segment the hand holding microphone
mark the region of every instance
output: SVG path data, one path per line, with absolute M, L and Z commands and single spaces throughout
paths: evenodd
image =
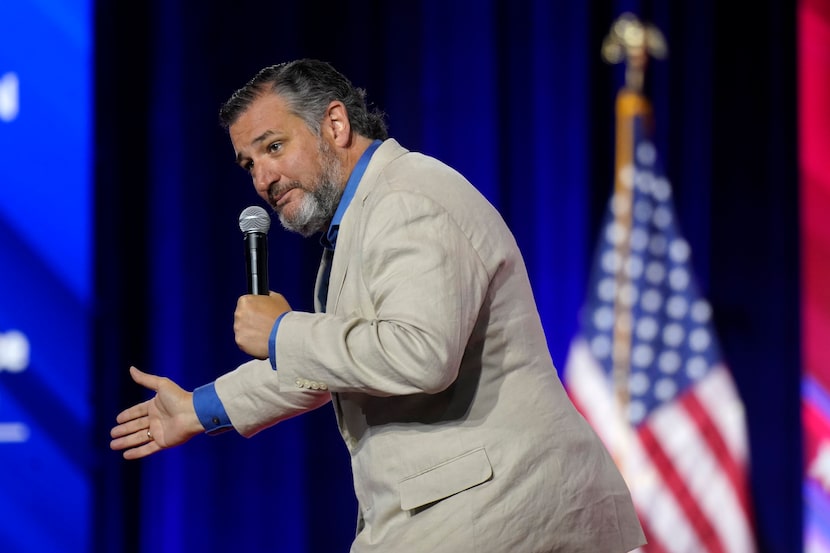
M 239 298 L 234 315 L 234 330 L 236 344 L 244 351 L 255 358 L 264 359 L 269 357 L 268 342 L 275 320 L 283 313 L 292 309 L 281 294 L 269 291 L 268 276 L 268 266 L 267 235 L 271 220 L 266 210 L 258 206 L 250 206 L 242 211 L 239 218 L 239 226 L 244 235 L 248 293 Z

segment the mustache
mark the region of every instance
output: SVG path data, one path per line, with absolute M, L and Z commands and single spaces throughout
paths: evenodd
M 302 185 L 298 181 L 294 181 L 285 185 L 281 186 L 275 183 L 270 186 L 268 193 L 268 198 L 269 204 L 275 208 L 280 197 L 289 191 L 296 188 L 302 188 Z

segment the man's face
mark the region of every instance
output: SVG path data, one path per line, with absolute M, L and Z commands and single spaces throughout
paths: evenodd
M 335 212 L 345 184 L 345 179 L 342 165 L 333 148 L 325 138 L 316 136 L 299 117 L 290 112 L 282 98 L 272 93 L 265 93 L 255 100 L 229 129 L 238 164 L 250 174 L 256 191 L 278 214 L 281 224 L 287 229 L 308 236 L 325 229 Z

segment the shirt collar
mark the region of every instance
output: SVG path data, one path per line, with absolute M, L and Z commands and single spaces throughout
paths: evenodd
M 354 196 L 358 185 L 364 174 L 370 160 L 377 148 L 382 144 L 382 140 L 375 140 L 360 157 L 346 184 L 344 191 L 339 203 L 336 211 L 326 234 L 321 237 L 320 242 L 326 248 L 333 250 L 335 247 L 341 221 Z

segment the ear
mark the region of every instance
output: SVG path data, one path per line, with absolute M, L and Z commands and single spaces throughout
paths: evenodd
M 330 103 L 326 111 L 321 127 L 321 131 L 328 134 L 336 146 L 343 147 L 347 147 L 351 141 L 351 130 L 347 112 L 345 106 L 341 101 L 335 100 Z

